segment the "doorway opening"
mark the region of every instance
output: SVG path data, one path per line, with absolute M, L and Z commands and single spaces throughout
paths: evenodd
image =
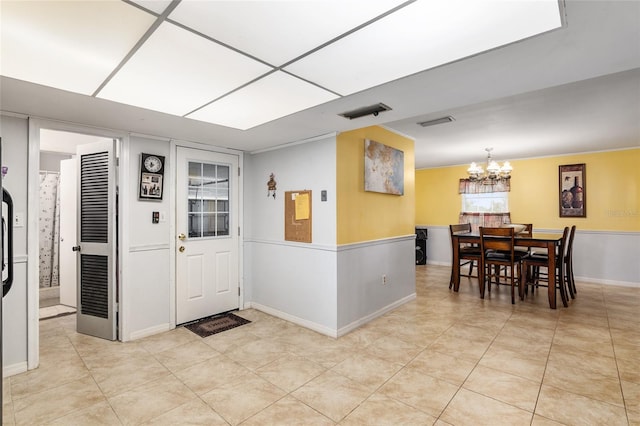
M 39 274 L 38 278 L 39 294 L 39 319 L 43 319 L 76 313 L 77 262 L 76 254 L 73 250 L 77 240 L 77 187 L 76 154 L 78 146 L 111 139 L 92 135 L 42 128 L 40 132 L 39 173 L 39 221 L 38 225 L 39 243 Z

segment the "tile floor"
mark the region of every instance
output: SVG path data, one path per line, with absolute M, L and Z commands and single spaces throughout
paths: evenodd
M 434 266 L 417 267 L 417 299 L 336 340 L 254 310 L 239 312 L 253 323 L 203 339 L 183 328 L 128 343 L 110 342 L 74 333 L 74 315 L 41 321 L 41 368 L 4 380 L 3 424 L 32 425 L 154 424 L 253 425 L 559 425 L 640 425 L 640 289 L 578 283 L 578 298 L 567 308 L 549 310 L 544 290 L 511 306 L 508 287 L 495 288 L 487 300 L 479 300 L 476 281 L 464 279 L 459 294 L 448 291 L 449 268 Z

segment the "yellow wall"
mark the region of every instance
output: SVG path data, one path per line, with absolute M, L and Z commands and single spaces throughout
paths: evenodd
M 640 149 L 625 150 L 511 161 L 513 168 L 509 204 L 512 222 L 533 223 L 535 228 L 558 229 L 574 224 L 583 230 L 640 231 Z M 416 170 L 416 224 L 442 226 L 457 222 L 461 204 L 461 197 L 458 193 L 458 180 L 466 175 L 466 166 Z M 586 163 L 586 183 L 585 187 L 587 218 L 559 218 L 558 203 L 558 165 Z
M 374 126 L 339 134 L 337 140 L 337 244 L 345 244 L 386 238 L 414 233 L 415 215 L 415 183 L 414 176 L 415 170 L 414 141 L 378 126 Z M 370 139 L 400 150 L 404 152 L 404 195 L 398 196 L 364 191 L 364 139 Z

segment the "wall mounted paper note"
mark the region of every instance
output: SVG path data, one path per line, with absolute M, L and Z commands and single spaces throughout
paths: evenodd
M 309 193 L 301 193 L 296 196 L 295 201 L 295 220 L 304 220 L 309 219 Z

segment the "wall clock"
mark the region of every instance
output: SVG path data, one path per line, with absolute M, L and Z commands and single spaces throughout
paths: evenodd
M 140 175 L 139 196 L 139 200 L 162 200 L 163 194 L 163 178 L 165 166 L 165 157 L 157 155 L 142 153 L 141 156 Z

